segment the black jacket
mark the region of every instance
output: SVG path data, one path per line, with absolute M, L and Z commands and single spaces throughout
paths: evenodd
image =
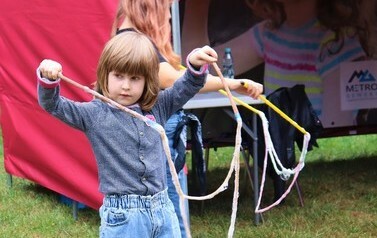
M 322 124 L 312 107 L 312 105 L 305 92 L 305 85 L 297 85 L 289 89 L 285 87 L 278 89 L 269 95 L 268 95 L 267 99 L 296 122 L 308 132 L 310 133 L 311 137 L 308 147 L 308 151 L 312 150 L 314 146 L 318 147 L 317 142 L 316 141 L 322 129 L 323 129 Z M 294 145 L 295 141 L 301 150 L 303 143 L 303 134 L 271 108 L 264 104 L 262 110 L 264 112 L 269 122 L 269 130 L 273 144 L 278 156 L 284 167 L 291 168 L 295 165 Z M 259 119 L 258 122 L 258 164 L 262 168 L 265 151 L 265 146 L 262 126 Z M 270 176 L 275 174 L 269 159 L 269 165 L 267 170 Z
M 178 124 L 175 132 L 174 139 L 173 148 L 176 148 L 178 152 L 178 156 L 175 161 L 175 168 L 178 173 L 183 167 L 186 161 L 185 155 L 186 147 L 186 135 L 184 135 L 186 129 L 188 128 L 191 133 L 188 136 L 189 141 L 192 153 L 192 169 L 195 174 L 192 178 L 195 183 L 199 182 L 199 192 L 198 190 L 199 195 L 205 195 L 207 190 L 206 179 L 206 165 L 203 153 L 202 131 L 201 124 L 199 120 L 194 114 L 190 113 L 185 113 L 182 119 Z

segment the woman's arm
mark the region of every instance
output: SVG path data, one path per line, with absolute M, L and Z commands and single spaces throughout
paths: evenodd
M 261 84 L 248 79 L 235 79 L 225 78 L 225 81 L 231 91 L 235 91 L 238 93 L 250 96 L 250 97 L 257 98 L 263 91 L 263 85 Z M 199 91 L 202 92 L 206 92 L 217 91 L 221 89 L 224 89 L 224 87 L 220 78 L 221 77 L 210 75 L 210 73 L 207 77 L 207 80 L 205 86 Z M 240 82 L 244 82 L 249 87 L 245 88 Z
M 185 72 L 186 71 L 185 69 L 177 70 L 167 62 L 162 62 L 160 63 L 159 76 L 160 89 L 165 89 L 172 86 L 176 80 L 182 76 Z
M 256 99 L 263 91 L 263 85 L 248 79 L 231 79 L 225 78 L 226 81 L 230 89 L 242 94 L 250 96 Z M 160 83 L 160 88 L 164 89 L 172 86 L 176 80 L 184 74 L 185 69 L 177 70 L 168 63 L 163 61 L 160 65 L 159 75 Z M 209 74 L 206 82 L 204 86 L 199 92 L 210 92 L 217 91 L 224 88 L 220 78 Z M 241 85 L 241 81 L 247 83 L 250 87 L 246 88 Z

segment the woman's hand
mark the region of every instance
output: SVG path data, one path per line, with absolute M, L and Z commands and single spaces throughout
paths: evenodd
M 263 85 L 261 84 L 248 79 L 228 79 L 227 82 L 230 89 L 235 91 L 238 93 L 242 94 L 247 95 L 255 99 L 257 99 L 263 92 Z
M 53 81 L 59 79 L 59 74 L 62 73 L 62 68 L 61 64 L 55 61 L 47 59 L 46 59 L 42 61 L 39 66 L 39 70 L 41 74 L 41 77 L 46 78 Z

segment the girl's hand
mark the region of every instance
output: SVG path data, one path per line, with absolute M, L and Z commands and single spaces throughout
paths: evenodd
M 196 68 L 200 68 L 202 66 L 206 64 L 210 64 L 217 61 L 218 57 L 216 51 L 210 47 L 208 46 L 204 46 L 204 47 L 196 49 L 189 54 L 189 58 L 188 59 L 191 65 Z
M 55 61 L 47 59 L 46 59 L 42 61 L 39 66 L 39 70 L 41 74 L 41 77 L 46 78 L 53 81 L 57 80 L 59 78 L 59 74 L 62 73 L 62 68 L 61 64 Z

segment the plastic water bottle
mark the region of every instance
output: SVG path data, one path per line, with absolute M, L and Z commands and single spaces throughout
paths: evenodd
M 233 65 L 233 60 L 231 50 L 231 48 L 225 48 L 225 51 L 223 59 L 223 69 L 222 73 L 224 77 L 229 78 L 234 78 L 235 74 L 235 73 Z

